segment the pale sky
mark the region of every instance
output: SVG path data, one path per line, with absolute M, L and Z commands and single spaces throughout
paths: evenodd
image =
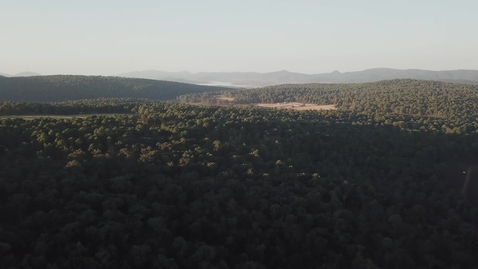
M 304 0 L 286 1 L 274 0 L 187 0 L 153 1 L 143 0 L 127 1 L 83 0 L 79 1 L 57 0 L 0 0 L 0 72 L 10 74 L 26 71 L 38 72 L 42 74 L 72 74 L 113 75 L 125 72 L 153 69 L 165 71 L 216 72 L 248 71 L 267 72 L 282 70 L 306 73 L 322 73 L 337 70 L 343 72 L 382 67 L 405 69 L 412 68 L 435 70 L 468 69 L 478 69 L 478 0 L 394 0 L 312 1 Z

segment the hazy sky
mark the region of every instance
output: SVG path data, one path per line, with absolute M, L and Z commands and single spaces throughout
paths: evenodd
M 117 1 L 85 0 L 80 1 L 50 0 L 39 1 L 29 0 L 0 0 L 0 72 L 13 74 L 24 71 L 32 71 L 44 74 L 93 74 L 112 75 L 129 71 L 153 69 L 168 71 L 251 71 L 266 72 L 282 70 L 309 73 L 319 73 L 337 70 L 344 72 L 379 67 L 407 69 L 414 68 L 435 70 L 458 69 L 478 69 L 478 0 L 414 0 L 388 1 L 384 0 L 338 1 L 223 0 Z

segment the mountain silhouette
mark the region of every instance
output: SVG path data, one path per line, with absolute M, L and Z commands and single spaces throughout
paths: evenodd
M 237 85 L 244 85 L 249 87 L 292 83 L 355 83 L 372 82 L 384 80 L 407 78 L 412 79 L 441 81 L 466 83 L 473 84 L 478 84 L 478 70 L 457 70 L 435 71 L 415 69 L 374 68 L 361 71 L 349 72 L 342 73 L 337 70 L 330 73 L 314 74 L 306 74 L 290 72 L 285 70 L 274 72 L 265 73 L 251 72 L 201 72 L 197 73 L 185 72 L 167 72 L 154 70 L 138 71 L 120 74 L 118 75 L 123 77 L 142 78 L 173 81 L 200 84 L 205 84 L 213 82 L 218 82 L 229 83 Z
M 41 76 L 41 74 L 35 72 L 31 72 L 28 71 L 24 72 L 18 73 L 13 76 L 18 77 L 24 77 L 37 76 Z

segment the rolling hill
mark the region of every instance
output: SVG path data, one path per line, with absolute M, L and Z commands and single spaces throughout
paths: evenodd
M 89 76 L 61 75 L 55 75 L 51 76 L 17 77 L 0 77 L 0 101 L 6 101 L 55 102 L 73 100 L 103 98 L 144 98 L 152 100 L 172 100 L 182 94 L 225 90 L 227 88 L 219 87 L 212 87 L 173 82 L 142 79 L 123 78 L 117 77 Z

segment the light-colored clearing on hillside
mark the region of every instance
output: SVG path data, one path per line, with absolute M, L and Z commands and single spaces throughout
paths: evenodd
M 226 97 L 225 95 L 219 95 L 215 97 L 215 98 L 219 100 L 234 101 L 234 98 L 230 97 Z
M 296 110 L 337 110 L 336 105 L 325 105 L 307 104 L 295 102 L 286 102 L 282 103 L 273 103 L 275 104 L 267 103 L 263 103 L 255 104 L 260 107 L 273 108 L 289 109 Z

